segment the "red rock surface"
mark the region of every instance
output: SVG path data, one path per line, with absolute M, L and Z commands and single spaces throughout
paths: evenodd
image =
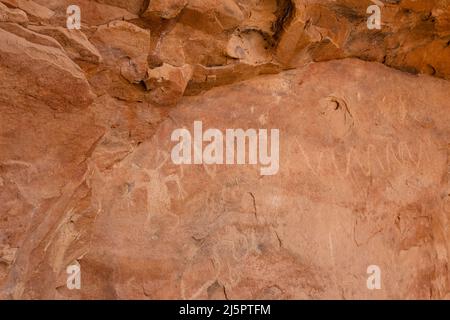
M 450 2 L 446 0 L 359 1 L 355 0 L 180 0 L 162 1 L 80 0 L 81 30 L 70 30 L 66 27 L 68 0 L 0 0 L 0 286 L 0 299 L 195 299 L 371 299 L 450 299 L 449 257 L 450 179 Z M 171 158 L 173 131 L 182 128 L 193 131 L 194 121 L 202 121 L 204 129 L 280 129 L 279 170 L 273 175 L 261 175 L 260 165 L 176 165 Z M 381 29 L 368 30 L 366 8 L 378 2 L 382 11 Z M 70 290 L 66 285 L 69 265 L 80 265 L 82 278 L 80 290 Z M 381 267 L 381 290 L 369 290 L 366 284 L 370 264 Z

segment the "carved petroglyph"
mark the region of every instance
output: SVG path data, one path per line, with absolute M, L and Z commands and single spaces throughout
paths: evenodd
M 196 299 L 206 292 L 207 288 L 216 281 L 226 287 L 232 287 L 237 285 L 241 280 L 241 273 L 239 270 L 239 266 L 248 256 L 259 252 L 258 245 L 258 233 L 253 229 L 243 233 L 234 228 L 226 229 L 226 234 L 220 236 L 220 239 L 215 238 L 208 239 L 208 243 L 204 242 L 190 261 L 188 267 L 186 268 L 181 281 L 181 295 L 183 299 Z M 185 283 L 185 278 L 187 274 L 194 272 L 193 267 L 194 262 L 201 258 L 206 259 L 206 256 L 211 261 L 214 271 L 214 275 L 210 276 L 200 285 L 195 288 L 187 289 Z
M 353 116 L 345 100 L 332 95 L 320 100 L 320 116 L 325 118 L 328 122 L 328 126 L 333 133 L 339 137 L 344 137 L 350 133 L 353 128 L 355 124 Z
M 147 214 L 145 222 L 145 228 L 148 228 L 152 216 L 162 214 L 167 214 L 172 215 L 170 208 L 172 200 L 172 192 L 169 191 L 168 183 L 175 183 L 177 194 L 178 195 L 177 199 L 182 200 L 186 194 L 181 183 L 181 180 L 183 176 L 183 170 L 180 166 L 180 176 L 178 173 L 174 174 L 165 175 L 162 171 L 163 166 L 167 163 L 169 156 L 168 154 L 162 151 L 158 151 L 158 157 L 159 159 L 157 167 L 153 169 L 145 168 L 140 168 L 137 164 L 133 164 L 145 173 L 142 179 L 134 183 L 134 190 L 144 189 L 146 194 L 146 205 Z
M 366 176 L 370 176 L 376 172 L 390 172 L 401 167 L 411 167 L 417 170 L 423 166 L 428 156 L 429 144 L 419 141 L 414 144 L 404 141 L 397 142 L 391 141 L 381 145 L 368 144 L 360 150 L 354 147 L 349 148 L 344 151 L 339 151 L 335 148 L 330 148 L 320 151 L 307 151 L 304 145 L 296 139 L 301 156 L 306 166 L 314 175 L 319 176 L 329 169 L 334 170 L 336 174 L 346 177 L 354 173 L 357 169 Z

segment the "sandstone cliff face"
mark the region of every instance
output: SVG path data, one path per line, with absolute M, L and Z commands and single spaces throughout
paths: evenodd
M 449 258 L 450 250 L 450 0 L 361 1 L 357 0 L 138 0 L 132 1 L 0 0 L 0 280 L 1 299 L 161 299 L 242 299 L 405 298 L 435 299 L 450 298 Z M 182 127 L 191 132 L 200 120 L 204 129 L 279 129 L 279 167 L 273 175 L 261 175 L 261 164 L 176 164 L 173 160 L 173 132 Z M 75 3 L 81 10 L 81 30 L 67 29 L 67 8 Z M 67 266 L 78 265 L 81 271 L 81 289 L 70 290 L 67 285 Z M 378 290 L 367 289 L 367 267 L 380 267 L 382 288 Z M 381 29 L 368 29 L 368 7 L 375 4 L 381 9 Z

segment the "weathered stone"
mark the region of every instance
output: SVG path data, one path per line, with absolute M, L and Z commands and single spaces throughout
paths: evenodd
M 28 22 L 28 18 L 25 12 L 19 9 L 11 9 L 5 6 L 4 4 L 0 3 L 0 22 L 12 22 L 20 24 L 27 24 Z
M 86 36 L 82 31 L 78 30 L 69 30 L 65 28 L 61 27 L 41 26 L 30 26 L 30 29 L 35 31 L 52 37 L 58 41 L 62 45 L 69 56 L 72 60 L 79 61 L 84 61 L 97 64 L 103 61 L 97 49 L 91 44 Z
M 251 31 L 237 33 L 232 36 L 229 41 L 227 47 L 227 53 L 230 57 L 238 59 L 242 62 L 254 65 L 257 65 L 270 62 L 272 58 L 269 49 L 270 46 L 259 32 L 252 31 Z
M 100 52 L 104 60 L 105 67 L 108 69 L 105 73 L 104 81 L 97 76 L 95 80 L 97 86 L 102 87 L 113 96 L 126 100 L 143 101 L 145 94 L 140 88 L 133 87 L 145 79 L 148 67 L 148 63 L 147 59 L 150 47 L 150 31 L 141 28 L 133 24 L 123 21 L 117 21 L 104 26 L 100 26 L 95 33 L 90 39 Z M 127 80 L 122 82 L 121 78 Z
M 179 101 L 183 94 L 192 75 L 192 69 L 188 64 L 181 67 L 175 67 L 164 63 L 162 66 L 148 70 L 147 77 L 144 81 L 146 89 L 150 91 L 151 101 L 159 105 L 174 105 Z
M 131 58 L 135 58 L 147 54 L 150 46 L 150 31 L 142 29 L 135 25 L 124 21 L 116 21 L 99 27 L 91 39 L 100 49 L 112 64 L 117 59 L 127 56 Z
M 40 5 L 34 1 L 28 0 L 2 0 L 2 2 L 12 7 L 21 9 L 29 15 L 37 19 L 47 20 L 51 19 L 54 14 L 54 12 L 44 6 Z
M 77 0 L 0 0 L 0 299 L 449 299 L 450 129 L 450 0 L 166 0 Z M 67 6 L 75 4 L 81 8 L 81 30 L 66 30 Z M 250 138 L 233 158 L 227 139 L 240 130 Z M 81 289 L 71 291 L 67 286 L 68 266 L 81 267 Z M 368 266 L 381 267 L 381 290 L 368 290 Z M 368 7 L 377 4 L 381 11 L 381 29 L 368 29 Z M 187 144 L 176 144 L 179 132 L 186 136 Z M 175 146 L 187 152 L 182 158 Z
M 205 31 L 213 33 L 232 29 L 238 26 L 245 18 L 239 6 L 232 0 L 189 0 L 188 4 L 180 18 L 180 21 L 193 27 L 205 30 Z
M 188 3 L 188 0 L 154 0 L 150 2 L 148 7 L 142 15 L 144 17 L 153 16 L 157 16 L 166 19 L 170 19 L 175 18 Z
M 127 10 L 134 14 L 138 14 L 143 11 L 145 2 L 147 2 L 144 0 L 95 0 L 100 3 L 109 5 L 126 9 Z
M 43 103 L 59 110 L 69 108 L 82 108 L 88 106 L 93 100 L 94 96 L 81 69 L 59 49 L 32 42 L 1 29 L 0 30 L 0 38 L 4 41 L 0 42 L 0 71 L 2 86 L 2 93 L 0 97 L 0 101 L 11 104 L 16 106 Z
M 21 38 L 25 39 L 30 42 L 44 46 L 47 46 L 59 49 L 63 51 L 62 47 L 55 39 L 45 35 L 43 35 L 17 24 L 13 23 L 4 23 L 0 22 L 0 28 Z
M 217 282 L 228 299 L 283 298 L 429 298 L 430 290 L 436 299 L 446 295 L 447 255 L 439 250 L 448 251 L 448 232 L 438 226 L 446 221 L 441 194 L 447 187 L 441 176 L 446 174 L 447 158 L 446 149 L 441 148 L 449 139 L 449 83 L 427 77 L 415 77 L 375 64 L 347 60 L 313 65 L 304 69 L 259 79 L 224 88 L 217 88 L 202 96 L 185 99 L 171 113 L 171 119 L 163 123 L 152 140 L 140 146 L 123 162 L 99 181 L 105 205 L 111 205 L 99 217 L 95 244 L 80 264 L 90 273 L 86 298 L 112 294 L 99 284 L 109 280 L 94 281 L 94 270 L 116 274 L 115 295 L 137 298 L 209 298 Z M 175 143 L 168 138 L 178 127 L 191 130 L 196 119 L 203 121 L 204 128 L 280 128 L 280 173 L 262 180 L 256 167 L 216 165 L 176 166 L 171 162 L 170 153 Z M 369 291 L 366 286 L 366 268 L 374 263 L 383 269 L 383 291 Z M 124 231 L 123 219 L 128 219 L 133 235 Z M 125 259 L 121 247 L 136 248 L 134 255 L 129 249 Z
M 4 30 L 3 24 L 0 33 L 0 74 L 2 85 L 0 89 L 0 134 L 1 140 L 0 165 L 0 203 L 0 294 L 2 298 L 12 298 L 21 296 L 23 287 L 19 279 L 29 270 L 26 265 L 34 263 L 30 259 L 33 246 L 49 225 L 60 224 L 59 213 L 63 206 L 52 207 L 55 202 L 65 203 L 64 193 L 77 188 L 77 181 L 84 176 L 86 168 L 86 160 L 90 155 L 90 149 L 101 136 L 103 129 L 93 123 L 93 117 L 88 108 L 95 97 L 82 71 L 65 53 L 56 40 L 25 29 L 17 28 L 14 34 Z M 51 251 L 59 264 L 61 249 Z M 23 273 L 13 271 L 16 265 L 24 265 Z M 30 230 L 34 230 L 35 241 L 30 238 Z

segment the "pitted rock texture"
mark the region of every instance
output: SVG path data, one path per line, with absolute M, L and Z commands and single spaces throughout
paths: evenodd
M 359 0 L 176 0 L 164 1 L 78 0 L 0 0 L 0 299 L 370 299 L 450 299 L 449 256 L 450 172 L 450 0 L 363 1 Z M 280 129 L 280 160 L 278 174 L 261 177 L 259 165 L 175 165 L 171 158 L 173 131 L 183 127 L 193 132 L 194 121 L 202 121 L 204 128 Z M 75 264 L 82 268 L 81 290 L 68 290 L 66 267 Z M 367 29 L 367 7 L 378 3 L 382 11 L 380 31 Z M 382 289 L 369 291 L 366 284 L 370 264 L 382 269 Z M 66 29 L 68 5 L 81 7 L 81 30 Z

